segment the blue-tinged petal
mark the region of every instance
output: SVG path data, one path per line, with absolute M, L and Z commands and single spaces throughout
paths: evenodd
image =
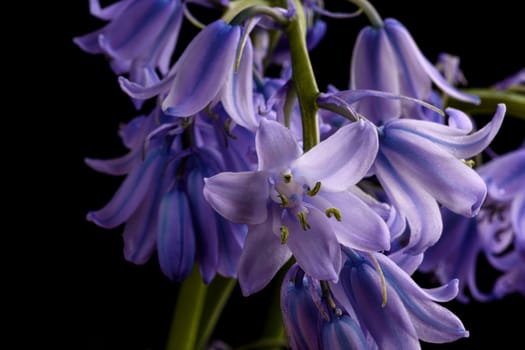
M 181 27 L 184 17 L 184 11 L 179 8 L 179 9 L 173 11 L 163 31 L 159 37 L 159 41 L 155 43 L 152 54 L 149 58 L 149 62 L 154 62 L 162 75 L 166 75 L 171 64 L 171 60 L 179 37 Z M 178 0 L 177 1 L 181 7 L 180 1 Z
M 142 54 L 150 48 L 153 41 L 162 30 L 168 21 L 172 13 L 179 5 L 179 1 L 173 0 L 144 0 L 142 1 L 135 1 L 128 6 L 109 24 L 105 28 L 104 32 L 99 37 L 99 46 L 110 56 L 119 60 L 123 60 L 132 59 Z
M 85 158 L 85 163 L 91 168 L 99 172 L 115 176 L 128 174 L 131 170 L 137 167 L 140 167 L 141 157 L 141 152 L 130 152 L 124 156 L 113 159 L 105 160 L 89 158 Z
M 361 349 L 370 349 L 363 333 L 357 322 L 347 315 L 345 314 L 340 317 L 334 317 L 329 321 L 323 322 L 322 333 L 322 350 L 338 350 Z
M 105 228 L 113 228 L 121 224 L 125 221 L 133 214 L 140 204 L 157 179 L 159 179 L 165 164 L 163 155 L 161 155 L 162 151 L 150 152 L 140 167 L 136 167 L 126 178 L 112 198 L 104 207 L 96 211 L 90 211 L 87 215 L 87 219 L 94 222 L 98 225 Z
M 467 216 L 473 216 L 477 214 L 486 196 L 486 185 L 476 171 L 469 167 L 434 143 L 425 138 L 417 137 L 411 133 L 401 132 L 397 129 L 385 125 L 384 136 L 381 140 L 381 150 L 397 168 L 402 170 L 406 179 L 410 179 L 413 184 L 418 183 L 427 192 L 439 202 L 454 212 Z
M 413 255 L 411 254 L 407 254 L 402 249 L 395 252 L 389 254 L 388 257 L 397 265 L 404 270 L 407 274 L 412 275 L 418 268 L 422 262 L 424 257 L 424 253 L 417 254 Z
M 385 286 L 373 264 L 362 257 L 351 259 L 351 262 L 347 262 L 341 273 L 341 282 L 359 318 L 360 322 L 368 331 L 378 345 L 380 349 L 420 349 L 419 341 L 409 315 L 401 299 L 388 282 Z M 386 304 L 384 304 L 384 297 L 383 288 L 386 288 Z
M 89 0 L 89 6 L 90 14 L 100 19 L 105 20 L 111 20 L 117 16 L 127 7 L 134 1 L 132 0 L 122 0 L 102 8 L 99 0 Z
M 424 288 L 421 288 L 429 297 L 431 300 L 439 302 L 448 302 L 453 300 L 457 296 L 459 289 L 459 280 L 456 278 L 450 281 L 446 284 L 442 285 L 443 286 L 428 289 Z
M 280 239 L 272 231 L 272 219 L 261 224 L 249 226 L 244 248 L 240 257 L 238 273 L 239 282 L 243 295 L 247 296 L 257 292 L 264 288 L 291 256 L 291 251 L 286 245 L 282 244 Z
M 460 338 L 469 336 L 469 332 L 465 328 L 459 318 L 449 310 L 434 302 L 434 298 L 438 298 L 450 299 L 451 295 L 455 292 L 457 293 L 457 281 L 452 283 L 443 290 L 439 290 L 430 295 L 419 287 L 408 274 L 385 256 L 381 254 L 374 254 L 382 268 L 385 279 L 392 288 L 392 292 L 397 294 L 403 302 L 413 324 L 419 338 L 424 341 L 434 343 L 441 343 L 454 341 Z
M 315 208 L 309 208 L 309 212 L 306 216 L 311 229 L 303 230 L 297 217 L 284 216 L 282 224 L 288 227 L 289 233 L 287 244 L 294 256 L 299 266 L 309 275 L 318 280 L 329 280 L 337 283 L 340 268 L 341 270 L 341 253 L 337 239 L 333 230 L 325 214 Z
M 205 199 L 203 194 L 204 180 L 204 174 L 197 166 L 187 173 L 186 180 L 186 191 L 189 195 L 189 203 L 191 210 L 192 221 L 195 227 L 195 232 L 197 251 L 197 256 L 202 277 L 205 283 L 210 283 L 217 271 L 217 266 L 219 258 L 219 239 L 216 214 Z
M 525 265 L 523 260 L 517 264 L 519 264 L 512 269 L 506 272 L 496 280 L 493 289 L 493 293 L 496 297 L 501 298 L 513 293 L 520 293 L 525 297 Z
M 157 248 L 159 263 L 164 274 L 172 280 L 178 282 L 182 281 L 188 276 L 192 269 L 195 259 L 195 252 L 196 248 L 195 237 L 188 198 L 182 188 L 179 186 L 164 194 L 162 198 L 159 210 L 159 220 L 157 240 Z
M 512 151 L 493 159 L 478 168 L 479 173 L 486 182 L 490 197 L 500 200 L 511 200 L 516 194 L 518 192 L 524 189 L 525 185 L 525 149 L 517 149 L 519 150 Z
M 103 51 L 99 44 L 99 36 L 103 33 L 104 29 L 103 28 L 96 31 L 80 36 L 74 38 L 72 41 L 84 51 L 91 54 L 99 54 L 103 53 Z
M 451 107 L 449 107 L 445 110 L 448 116 L 448 126 L 459 129 L 469 133 L 474 130 L 474 125 L 471 117 L 462 111 Z
M 266 221 L 268 215 L 267 204 L 269 197 L 269 191 L 268 174 L 262 170 L 257 172 L 224 172 L 205 179 L 204 196 L 208 202 L 216 211 L 227 219 L 235 223 L 260 224 Z
M 225 83 L 235 61 L 241 30 L 239 26 L 232 26 L 219 19 L 205 27 L 190 43 L 178 60 L 178 70 L 173 80 L 169 93 L 162 103 L 162 108 L 167 114 L 175 116 L 190 116 L 204 109 L 216 96 Z
M 517 248 L 520 251 L 523 258 L 525 261 L 525 191 L 523 188 L 516 196 L 513 201 L 511 205 L 511 220 L 513 227 Z
M 178 162 L 167 164 L 167 157 L 164 157 L 160 171 L 155 178 L 154 182 L 148 190 L 142 201 L 136 210 L 126 222 L 123 233 L 124 249 L 124 258 L 128 261 L 137 264 L 143 264 L 147 262 L 155 250 L 158 233 L 159 221 L 159 208 L 163 195 L 168 191 L 168 186 L 173 179 L 168 176 L 162 176 L 162 174 L 170 173 L 176 167 Z
M 367 251 L 390 250 L 390 234 L 387 226 L 380 216 L 355 195 L 347 191 L 334 193 L 321 193 L 317 196 L 311 198 L 312 204 L 319 196 L 325 198 L 329 204 L 329 207 L 316 207 L 322 211 L 324 211 L 330 207 L 339 209 L 341 216 L 341 222 L 332 217 L 330 220 L 331 224 L 339 243 L 348 247 L 360 250 Z
M 293 171 L 309 180 L 312 187 L 318 181 L 320 181 L 323 189 L 327 191 L 342 191 L 355 184 L 363 178 L 367 173 L 375 159 L 378 149 L 378 137 L 376 128 L 372 123 L 362 120 L 342 126 L 338 131 L 305 153 L 292 164 Z
M 377 90 L 389 92 L 399 95 L 399 73 L 393 51 L 386 34 L 384 30 L 367 26 L 361 30 L 356 40 L 353 51 L 350 72 L 350 89 L 362 89 Z M 401 112 L 401 106 L 400 101 L 383 99 L 372 98 L 360 101 L 356 107 L 358 111 L 376 124 L 380 124 L 385 120 L 392 118 L 399 117 Z
M 462 92 L 453 86 L 449 84 L 446 80 L 421 52 L 408 31 L 401 23 L 396 20 L 388 17 L 384 22 L 386 31 L 399 58 L 404 61 L 404 72 L 407 76 L 406 82 L 411 85 L 408 91 L 414 91 L 413 97 L 424 98 L 428 97 L 430 92 L 430 85 L 426 86 L 429 78 L 442 90 L 450 96 L 463 101 L 477 104 L 481 103 L 479 97 Z M 424 77 L 423 74 L 429 77 Z
M 397 130 L 408 134 L 406 138 L 411 138 L 415 135 L 434 143 L 452 155 L 457 158 L 469 158 L 478 154 L 484 150 L 493 140 L 500 128 L 505 114 L 506 108 L 505 104 L 498 104 L 495 114 L 491 121 L 478 131 L 468 135 L 466 131 L 427 121 L 408 119 L 400 119 L 390 122 L 388 127 L 392 130 Z
M 297 264 L 294 264 L 289 270 L 284 277 L 281 289 L 281 308 L 284 324 L 290 347 L 294 349 L 315 350 L 319 349 L 319 340 L 318 321 L 321 316 L 309 293 L 308 280 L 301 271 Z
M 137 116 L 127 123 L 119 127 L 118 133 L 123 143 L 129 150 L 141 145 L 144 141 L 144 138 L 149 132 L 153 127 L 152 122 L 154 118 L 143 116 Z
M 281 124 L 277 122 L 262 118 L 255 138 L 258 161 L 258 170 L 267 170 L 274 169 L 278 171 L 286 170 L 290 164 L 303 153 L 295 137 L 291 131 Z
M 132 98 L 140 100 L 144 100 L 164 93 L 168 91 L 173 81 L 176 71 L 177 65 L 176 63 L 168 75 L 161 80 L 155 84 L 148 86 L 144 86 L 135 82 L 129 80 L 124 77 L 120 76 L 118 79 L 121 89 Z
M 247 234 L 247 226 L 242 224 L 234 224 L 221 217 L 217 217 L 218 223 L 219 260 L 217 267 L 217 272 L 224 277 L 237 278 L 238 274 L 238 265 L 242 252 Z
M 257 130 L 258 122 L 255 116 L 255 112 L 253 104 L 253 50 L 251 40 L 247 38 L 241 57 L 237 71 L 236 72 L 234 64 L 229 76 L 221 92 L 221 101 L 225 110 L 236 123 L 254 132 Z
M 396 207 L 401 215 L 407 219 L 410 230 L 410 239 L 408 244 L 409 248 L 407 252 L 414 254 L 419 254 L 432 245 L 439 239 L 442 231 L 442 224 L 440 211 L 435 199 L 418 183 L 413 181 L 413 174 L 405 172 L 405 169 L 398 164 L 394 163 L 385 155 L 383 151 L 378 152 L 378 158 L 374 166 L 375 173 L 379 181 L 382 185 L 389 198 Z

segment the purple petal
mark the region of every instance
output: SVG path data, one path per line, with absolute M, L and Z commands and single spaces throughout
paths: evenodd
M 104 28 L 95 31 L 75 38 L 72 41 L 84 51 L 91 54 L 99 54 L 103 53 L 103 51 L 99 44 L 99 37 L 103 32 Z
M 364 335 L 358 323 L 349 316 L 347 314 L 340 317 L 334 317 L 328 322 L 323 322 L 323 327 L 321 331 L 322 332 L 323 350 L 337 350 L 360 349 L 368 349 L 369 347 Z
M 375 159 L 378 148 L 378 141 L 377 130 L 373 124 L 362 120 L 342 126 L 337 132 L 304 154 L 293 163 L 292 167 L 296 173 L 307 178 L 313 187 L 316 181 L 320 181 L 323 189 L 329 191 L 342 191 L 355 184 L 363 178 L 367 173 Z
M 523 190 L 517 194 L 513 201 L 511 205 L 511 220 L 515 234 L 515 237 L 517 248 L 521 253 L 525 260 L 525 190 Z
M 479 173 L 485 181 L 490 195 L 492 197 L 499 200 L 511 200 L 516 194 L 525 187 L 525 149 L 517 149 L 519 150 L 512 151 L 493 159 L 478 168 Z
M 454 108 L 450 107 L 445 109 L 448 116 L 448 126 L 467 132 L 465 133 L 470 133 L 474 128 L 473 122 L 471 118 L 464 112 Z
M 192 269 L 195 259 L 195 238 L 192 220 L 187 196 L 181 188 L 176 188 L 165 194 L 162 198 L 159 211 L 159 226 L 157 238 L 157 248 L 159 263 L 164 274 L 172 280 L 178 282 L 182 281 L 188 276 Z
M 481 103 L 479 97 L 459 91 L 454 86 L 450 85 L 434 66 L 426 59 L 417 46 L 409 32 L 401 23 L 394 19 L 389 18 L 384 21 L 385 25 L 385 29 L 399 58 L 405 61 L 405 72 L 402 73 L 407 77 L 406 81 L 408 85 L 406 91 L 415 92 L 409 96 L 426 99 L 430 94 L 430 86 L 427 82 L 429 78 L 442 90 L 450 96 L 463 101 L 477 104 Z
M 129 80 L 122 76 L 118 78 L 118 81 L 122 90 L 131 97 L 135 99 L 144 100 L 167 92 L 171 85 L 174 79 L 175 74 L 177 65 L 175 66 L 168 75 L 157 83 L 149 86 L 144 86 L 137 83 Z
M 101 8 L 99 0 L 89 0 L 89 6 L 90 14 L 100 19 L 105 20 L 111 20 L 120 14 L 133 0 L 122 0 L 107 6 L 105 8 Z
M 390 234 L 387 226 L 380 216 L 355 195 L 353 193 L 345 191 L 336 193 L 321 193 L 318 195 L 325 198 L 329 204 L 329 207 L 334 207 L 340 210 L 342 218 L 340 222 L 334 218 L 330 219 L 331 224 L 339 243 L 348 247 L 360 250 L 367 251 L 390 250 Z M 316 207 L 324 212 L 328 207 L 321 207 Z M 314 196 L 312 200 L 316 199 L 318 196 Z
M 258 170 L 267 170 L 274 169 L 277 171 L 283 171 L 296 159 L 303 153 L 297 142 L 292 132 L 281 124 L 277 122 L 262 118 L 256 136 L 256 147 L 258 159 Z
M 385 125 L 385 136 L 381 140 L 381 147 L 382 151 L 396 167 L 404 173 L 405 178 L 421 185 L 421 187 L 439 202 L 454 212 L 467 216 L 472 216 L 477 214 L 486 196 L 486 185 L 476 171 L 472 169 L 431 141 L 425 138 L 417 137 L 413 134 L 402 131 L 396 128 L 390 128 Z
M 221 92 L 221 101 L 225 110 L 236 123 L 254 132 L 257 130 L 258 123 L 255 117 L 255 113 L 253 103 L 253 50 L 251 40 L 247 38 L 241 57 L 238 69 L 236 72 L 233 65 L 229 76 Z
M 377 90 L 389 92 L 399 95 L 399 73 L 393 51 L 386 34 L 384 30 L 367 26 L 359 33 L 353 50 L 351 66 L 351 76 L 350 89 L 362 89 Z M 395 118 L 399 116 L 401 112 L 400 102 L 393 100 L 380 100 L 376 98 L 371 98 L 359 102 L 356 108 L 360 113 L 375 123 L 379 123 L 385 119 Z
M 410 173 L 406 173 L 405 169 L 398 164 L 393 162 L 380 151 L 374 167 L 375 172 L 386 193 L 401 215 L 406 218 L 410 227 L 410 238 L 408 251 L 412 254 L 418 254 L 422 252 L 437 241 L 441 235 L 442 227 L 441 215 L 436 201 L 420 184 L 416 183 L 412 180 L 413 175 Z
M 210 205 L 221 215 L 233 222 L 250 224 L 254 225 L 263 223 L 267 218 L 267 202 L 269 198 L 269 192 L 268 173 L 260 171 L 258 172 L 224 172 L 205 179 L 204 196 Z
M 221 18 L 205 27 L 190 43 L 179 59 L 177 65 L 179 66 L 168 95 L 162 102 L 162 108 L 167 114 L 175 116 L 190 116 L 204 109 L 216 96 L 225 83 L 234 63 L 240 38 L 240 27 L 226 24 Z M 208 59 L 213 56 L 213 60 Z
M 451 292 L 457 292 L 457 282 L 452 282 L 451 286 L 445 287 L 445 290 L 434 291 L 433 295 L 431 296 L 420 288 L 405 271 L 401 269 L 385 256 L 381 254 L 375 254 L 382 268 L 385 278 L 399 296 L 405 305 L 406 309 L 410 314 L 410 317 L 420 339 L 427 342 L 437 343 L 450 342 L 469 335 L 459 318 L 447 309 L 434 302 L 434 298 L 444 297 L 449 300 Z
M 139 168 L 137 166 L 126 178 L 112 198 L 104 207 L 96 211 L 92 211 L 87 214 L 87 219 L 94 222 L 98 225 L 105 228 L 113 228 L 121 224 L 131 216 L 139 206 L 141 202 L 156 181 L 160 176 L 164 167 L 164 158 L 158 151 L 149 154 Z
M 318 280 L 329 280 L 337 283 L 339 273 L 341 266 L 341 254 L 339 244 L 333 231 L 327 217 L 316 208 L 310 208 L 306 218 L 312 227 L 306 231 L 302 229 L 297 218 L 288 216 L 283 220 L 283 224 L 289 228 L 289 234 L 287 244 L 294 256 L 299 266 L 309 275 Z
M 248 296 L 261 290 L 268 284 L 278 271 L 286 262 L 291 257 L 291 253 L 287 246 L 282 244 L 280 240 L 272 231 L 272 219 L 261 224 L 249 226 L 249 229 L 244 248 L 240 257 L 238 274 L 240 287 L 244 296 Z
M 83 161 L 91 168 L 99 172 L 107 174 L 116 176 L 128 174 L 131 170 L 140 166 L 141 158 L 141 152 L 130 152 L 122 157 L 106 160 L 87 158 Z

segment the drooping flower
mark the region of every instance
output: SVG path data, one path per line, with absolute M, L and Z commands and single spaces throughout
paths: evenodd
M 469 333 L 464 327 L 460 319 L 450 311 L 437 303 L 451 301 L 458 292 L 458 280 L 453 280 L 439 288 L 427 289 L 419 287 L 409 275 L 383 254 L 372 252 L 367 254 L 344 248 L 345 261 L 338 284 L 330 284 L 331 288 L 339 302 L 347 309 L 354 310 L 354 316 L 361 326 L 365 333 L 370 335 L 380 349 L 420 349 L 419 340 L 431 343 L 440 343 L 451 342 L 463 337 L 468 337 Z
M 461 215 L 471 217 L 477 214 L 486 196 L 486 185 L 477 172 L 465 164 L 463 160 L 477 155 L 489 145 L 500 128 L 506 110 L 505 105 L 499 104 L 492 121 L 474 133 L 461 129 L 421 120 L 401 119 L 390 120 L 380 127 L 379 150 L 377 158 L 373 166 L 373 171 L 389 198 L 400 214 L 406 218 L 410 231 L 407 251 L 418 255 L 438 240 L 442 231 L 442 221 L 438 203 Z M 449 114 L 462 113 L 450 108 L 446 110 Z
M 410 97 L 429 102 L 433 101 L 432 90 L 432 82 L 450 96 L 463 101 L 474 103 L 479 103 L 479 98 L 460 91 L 451 85 L 428 60 L 420 51 L 407 29 L 395 19 L 386 18 L 383 27 L 378 28 L 371 26 L 364 27 L 359 34 L 354 47 L 351 65 L 349 88 L 354 89 L 362 89 L 377 90 Z M 402 101 L 377 99 L 373 98 L 360 101 L 356 106 L 356 110 L 378 125 L 390 119 L 404 117 L 423 119 L 427 119 L 426 110 L 417 105 Z
M 388 229 L 380 216 L 347 189 L 361 180 L 374 160 L 377 148 L 377 133 L 372 125 L 362 121 L 347 125 L 329 138 L 303 154 L 292 132 L 277 122 L 262 119 L 256 135 L 256 148 L 258 159 L 258 170 L 246 172 L 224 172 L 207 179 L 204 189 L 205 197 L 214 209 L 229 221 L 249 224 L 249 230 L 239 266 L 239 282 L 245 295 L 253 293 L 264 287 L 292 254 L 303 270 L 314 278 L 321 280 L 337 280 L 341 261 L 339 244 L 371 251 L 389 248 Z

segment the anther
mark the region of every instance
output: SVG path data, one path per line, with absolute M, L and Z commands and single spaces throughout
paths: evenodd
M 279 193 L 278 196 L 281 201 L 281 205 L 282 207 L 286 207 L 288 204 L 288 198 L 284 195 Z
M 288 173 L 289 174 L 284 174 L 283 177 L 283 181 L 286 183 L 290 183 L 292 180 L 292 174 Z
M 475 161 L 473 160 L 463 160 L 464 163 L 471 168 L 473 168 L 475 165 Z
M 329 208 L 325 210 L 325 212 L 326 216 L 330 218 L 330 217 L 334 216 L 336 220 L 340 222 L 342 220 L 342 216 L 340 210 L 336 208 Z
M 311 228 L 311 227 L 307 220 L 306 215 L 305 213 L 300 211 L 300 212 L 297 213 L 301 227 L 304 231 L 306 231 Z
M 284 226 L 280 226 L 281 242 L 282 244 L 286 244 L 288 238 L 289 232 L 289 231 L 288 227 L 283 225 Z
M 320 182 L 316 182 L 313 189 L 308 188 L 306 191 L 307 195 L 311 196 L 315 196 L 320 190 L 321 186 L 321 184 Z

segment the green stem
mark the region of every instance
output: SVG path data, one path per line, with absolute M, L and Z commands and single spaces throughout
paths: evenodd
M 493 114 L 498 103 L 504 103 L 507 108 L 507 114 L 520 118 L 525 120 L 525 96 L 522 94 L 510 91 L 501 91 L 488 88 L 473 88 L 471 89 L 467 89 L 461 90 L 468 93 L 479 96 L 481 100 L 480 105 L 473 105 L 453 99 L 449 99 L 448 104 L 452 107 L 460 109 L 467 113 L 474 114 Z
M 207 290 L 207 286 L 202 282 L 202 278 L 197 264 L 195 264 L 192 271 L 187 279 L 181 284 L 175 308 L 174 317 L 172 322 L 168 339 L 166 345 L 166 350 L 195 350 L 195 344 L 196 340 Z
M 316 100 L 319 92 L 306 45 L 306 34 L 304 15 L 303 9 L 300 0 L 294 0 L 297 11 L 297 15 L 292 18 L 288 26 L 285 27 L 289 40 L 291 56 L 292 70 L 292 78 L 294 82 L 299 102 L 301 113 L 303 133 L 303 148 L 305 152 L 314 146 L 319 143 L 319 131 Z
M 351 2 L 363 10 L 363 11 L 368 18 L 371 23 L 373 27 L 379 28 L 383 27 L 384 23 L 381 17 L 377 11 L 371 4 L 371 3 L 366 0 L 348 0 Z
M 207 345 L 224 308 L 233 290 L 237 283 L 237 280 L 232 278 L 225 278 L 220 276 L 216 276 L 210 285 L 207 293 L 201 325 L 198 332 L 200 338 L 195 349 L 202 350 Z

